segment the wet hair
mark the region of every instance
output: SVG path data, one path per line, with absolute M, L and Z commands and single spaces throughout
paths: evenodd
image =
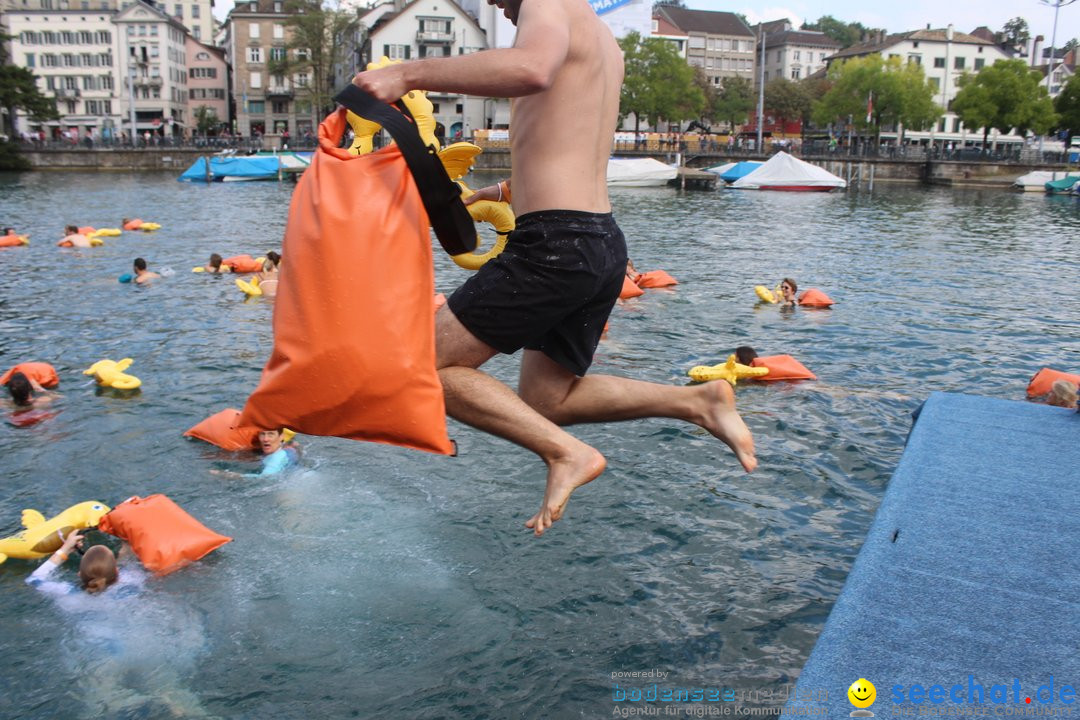
M 79 573 L 84 589 L 91 593 L 101 592 L 111 585 L 116 582 L 118 576 L 115 556 L 111 549 L 103 545 L 95 545 L 87 550 L 83 556 L 79 568 Z
M 781 282 L 782 284 L 785 283 L 789 284 L 793 292 L 797 292 L 798 287 L 796 282 L 790 278 L 783 278 Z
M 1052 384 L 1050 392 L 1047 397 L 1047 404 L 1058 407 L 1073 408 L 1077 408 L 1078 398 L 1077 385 L 1067 380 L 1059 379 Z
M 5 227 L 3 230 L 5 235 L 11 235 L 15 234 L 15 231 L 13 227 Z
M 27 406 L 32 404 L 31 400 L 33 393 L 32 385 L 26 375 L 21 372 L 16 372 L 10 378 L 8 384 L 9 391 L 14 402 L 18 406 Z
M 129 218 L 125 217 L 122 220 L 122 225 L 126 225 L 130 220 Z
M 79 231 L 78 226 L 72 225 L 67 225 L 65 228 L 65 232 L 70 235 L 71 234 L 78 234 Z
M 263 269 L 268 271 L 272 268 L 276 269 L 280 263 L 281 259 L 281 255 L 274 251 L 268 251 L 265 256 L 266 260 L 263 265 Z
M 220 254 L 214 253 L 209 258 L 208 266 L 216 270 L 220 269 L 223 259 Z
M 146 270 L 147 266 L 145 259 L 139 257 L 135 259 L 133 265 L 136 270 Z
M 736 362 L 749 367 L 758 356 L 757 352 L 750 346 L 740 346 L 735 349 Z

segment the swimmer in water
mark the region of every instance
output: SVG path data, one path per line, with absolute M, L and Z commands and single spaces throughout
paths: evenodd
M 162 277 L 158 273 L 148 270 L 146 260 L 140 257 L 135 259 L 133 263 L 134 275 L 133 283 L 142 284 L 148 282 L 153 279 Z
M 36 381 L 29 378 L 22 372 L 16 372 L 11 375 L 7 384 L 12 401 L 18 409 L 25 409 L 50 403 L 53 399 L 53 395 Z
M 101 592 L 118 582 L 121 578 L 117 565 L 117 557 L 110 548 L 104 545 L 94 545 L 84 552 L 81 558 L 78 572 L 82 590 L 92 594 Z M 67 595 L 77 590 L 71 583 L 53 580 L 52 575 L 63 565 L 74 550 L 81 550 L 83 543 L 83 534 L 74 529 L 65 538 L 62 546 L 54 553 L 26 579 L 27 583 L 45 593 L 55 595 Z M 131 573 L 130 579 L 126 571 L 122 582 L 127 585 L 129 580 L 140 585 L 145 576 L 141 573 Z M 120 554 L 126 554 L 128 550 L 126 543 Z
M 230 268 L 222 265 L 223 259 L 221 255 L 214 252 L 209 258 L 208 264 L 204 266 L 204 270 L 209 273 L 218 273 L 229 272 Z
M 263 456 L 260 472 L 254 473 L 240 473 L 235 471 L 212 469 L 210 474 L 240 477 L 264 477 L 278 474 L 297 464 L 299 457 L 299 446 L 295 443 L 284 443 L 284 429 L 275 429 L 271 430 L 259 430 L 257 438 L 257 445 Z
M 259 281 L 259 287 L 262 291 L 263 295 L 267 297 L 275 297 L 277 288 L 279 266 L 281 259 L 281 255 L 273 250 L 266 253 L 262 271 L 255 274 Z
M 780 288 L 781 295 L 780 302 L 781 306 L 796 306 L 797 302 L 795 294 L 797 291 L 797 284 L 792 278 L 785 278 L 781 281 Z
M 82 248 L 88 248 L 92 247 L 90 239 L 79 232 L 79 228 L 74 225 L 68 225 L 65 229 L 66 235 L 60 242 L 64 244 L 70 243 L 71 247 Z

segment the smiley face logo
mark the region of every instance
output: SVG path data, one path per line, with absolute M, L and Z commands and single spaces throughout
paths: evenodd
M 868 707 L 874 703 L 876 698 L 876 689 L 873 684 L 864 678 L 860 678 L 851 685 L 848 690 L 848 697 L 851 704 L 857 708 L 864 709 Z

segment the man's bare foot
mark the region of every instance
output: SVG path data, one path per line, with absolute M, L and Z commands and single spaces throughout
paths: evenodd
M 534 530 L 535 536 L 541 536 L 553 523 L 561 518 L 570 495 L 574 490 L 598 477 L 606 467 L 606 460 L 601 453 L 589 446 L 582 443 L 580 448 L 565 459 L 549 463 L 546 490 L 540 511 L 525 523 L 526 527 Z
M 698 424 L 730 447 L 747 472 L 752 472 L 757 466 L 753 438 L 749 430 L 736 410 L 734 392 L 728 383 L 721 381 L 712 381 L 699 386 L 707 403 L 701 420 Z

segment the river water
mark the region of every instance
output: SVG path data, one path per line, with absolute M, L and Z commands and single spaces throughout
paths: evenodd
M 614 673 L 660 671 L 667 686 L 735 689 L 769 705 L 796 679 L 830 610 L 903 450 L 912 413 L 932 390 L 1022 399 L 1029 376 L 1042 365 L 1080 370 L 1077 202 L 1071 198 L 879 185 L 872 194 L 682 193 L 665 188 L 613 190 L 613 203 L 638 269 L 667 269 L 681 284 L 616 306 L 593 370 L 679 385 L 692 365 L 720 363 L 736 345 L 751 343 L 763 354 L 792 353 L 819 376 L 819 381 L 739 386 L 738 404 L 756 439 L 760 468 L 746 476 L 723 445 L 691 426 L 663 419 L 573 428 L 610 459 L 606 474 L 574 495 L 565 518 L 540 540 L 522 528 L 543 497 L 544 467 L 527 452 L 452 422 L 459 458 L 334 439 L 303 438 L 303 466 L 275 479 L 237 479 L 212 475 L 211 468 L 256 468 L 258 461 L 181 438 L 182 431 L 217 409 L 242 406 L 271 347 L 270 302 L 243 302 L 231 279 L 190 273 L 213 252 L 259 254 L 280 246 L 292 184 L 180 185 L 171 174 L 33 173 L 0 176 L 0 222 L 32 235 L 31 247 L 0 251 L 0 366 L 31 359 L 53 362 L 62 376 L 56 416 L 29 429 L 0 424 L 0 524 L 14 533 L 23 507 L 50 515 L 85 499 L 114 505 L 129 496 L 165 492 L 205 524 L 236 539 L 194 566 L 148 583 L 138 602 L 119 609 L 97 599 L 74 610 L 40 596 L 22 582 L 34 565 L 17 559 L 0 565 L 0 602 L 4 607 L 1 717 L 401 717 L 405 718 L 610 717 L 616 690 L 647 684 Z M 158 234 L 128 233 L 90 251 L 55 248 L 65 223 L 116 226 L 124 215 L 163 223 Z M 785 275 L 830 294 L 834 309 L 785 311 L 755 303 L 754 284 L 773 286 Z M 99 390 L 80 372 L 98 359 L 131 357 L 144 387 L 134 396 Z M 143 288 L 117 283 L 136 255 L 176 273 Z M 436 288 L 448 293 L 467 275 L 437 251 Z M 496 358 L 489 370 L 508 383 L 516 379 L 516 359 Z

